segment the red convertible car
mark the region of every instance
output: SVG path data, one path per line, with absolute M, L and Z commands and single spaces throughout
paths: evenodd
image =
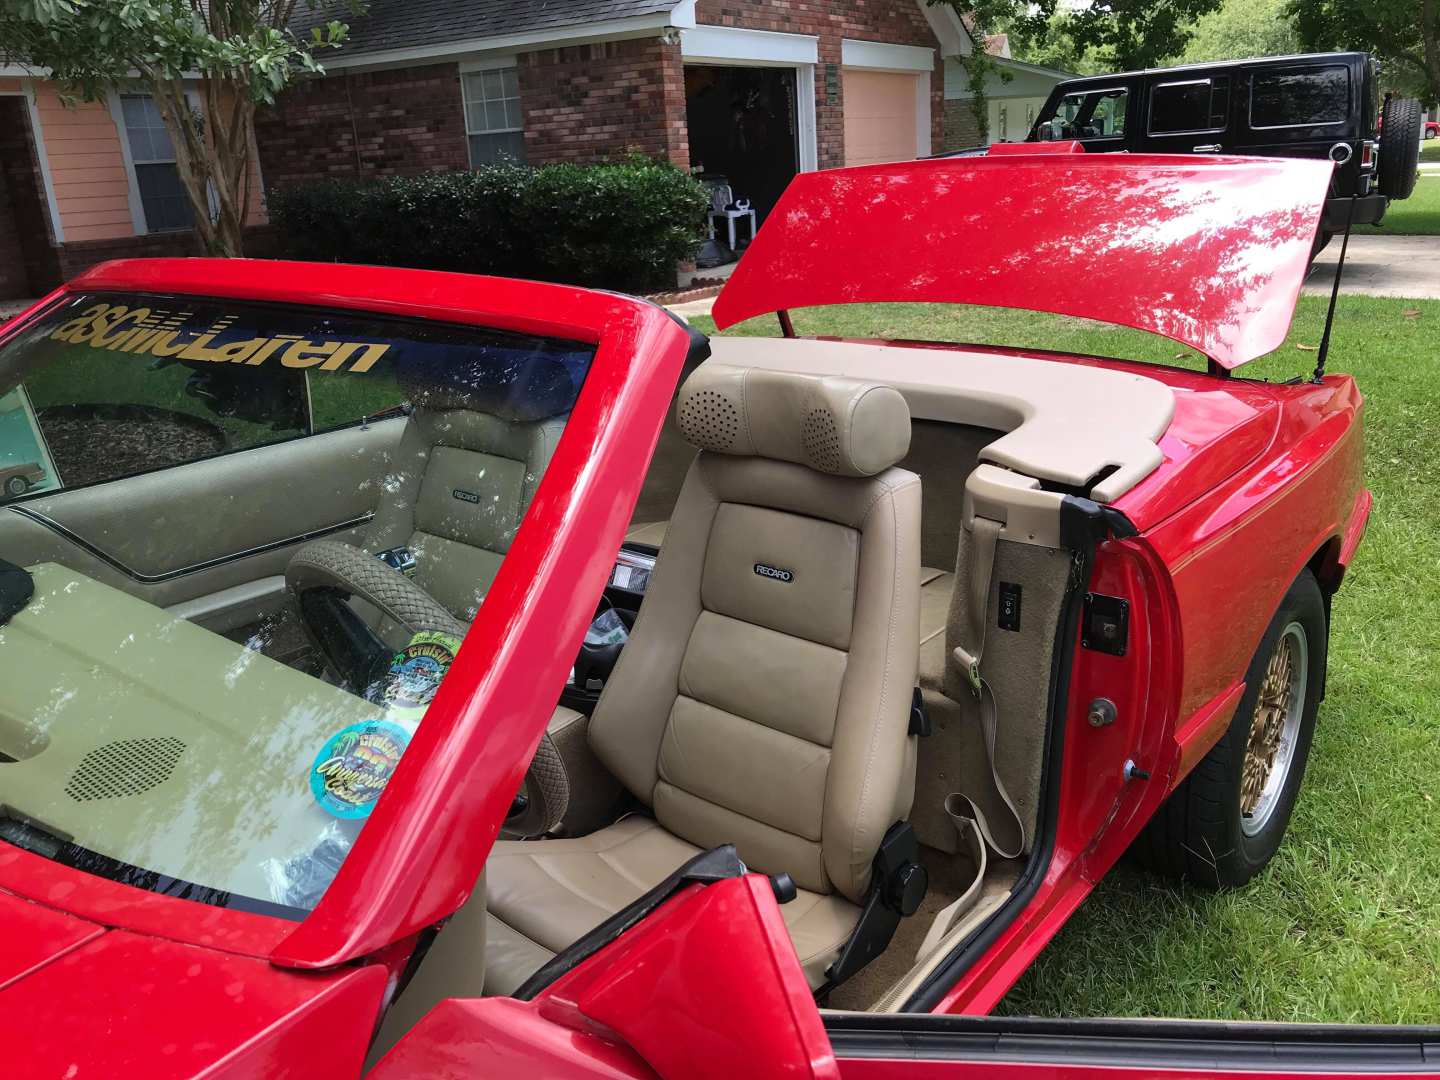
M 0 331 L 0 393 L 23 390 L 59 484 L 0 507 L 0 1037 L 6 1077 L 222 1076 L 893 1077 L 1403 1073 L 1434 1067 L 1436 1034 L 1415 1030 L 984 1017 L 1123 852 L 1212 887 L 1243 886 L 1282 844 L 1324 693 L 1330 611 L 1366 526 L 1360 394 L 1347 375 L 1267 383 L 1230 374 L 1284 340 L 1328 184 L 1329 162 L 1065 153 L 1050 150 L 806 173 L 796 178 L 714 306 L 718 325 L 777 315 L 784 336 L 704 338 L 659 308 L 624 296 L 528 282 L 351 266 L 192 260 L 114 262 L 85 273 Z M 1148 330 L 1200 351 L 1209 372 L 1026 349 L 930 342 L 793 338 L 790 310 L 859 301 L 975 304 L 1055 312 Z

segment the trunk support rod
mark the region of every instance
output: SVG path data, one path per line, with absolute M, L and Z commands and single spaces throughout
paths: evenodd
M 1346 225 L 1332 285 L 1332 290 L 1321 340 L 1317 352 L 1317 363 L 1310 381 L 1318 385 L 1324 376 L 1333 322 L 1352 224 L 1357 196 L 1353 194 L 1348 204 Z

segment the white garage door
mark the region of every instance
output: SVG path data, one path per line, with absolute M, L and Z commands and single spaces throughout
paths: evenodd
M 843 105 L 846 166 L 915 159 L 917 152 L 917 75 L 848 68 L 843 70 Z

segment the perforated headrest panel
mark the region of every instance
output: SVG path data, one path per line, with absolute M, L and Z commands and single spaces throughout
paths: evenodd
M 707 362 L 696 369 L 681 388 L 677 406 L 677 422 L 685 438 L 700 449 L 718 453 L 759 456 L 796 462 L 823 473 L 855 477 L 875 475 L 901 460 L 908 451 L 911 432 L 910 414 L 903 396 L 892 387 L 838 376 L 820 376 Z

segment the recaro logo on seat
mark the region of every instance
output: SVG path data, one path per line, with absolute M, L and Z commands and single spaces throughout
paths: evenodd
M 774 567 L 761 563 L 755 563 L 753 569 L 755 574 L 761 576 L 788 583 L 794 580 L 793 571 Z
M 452 489 L 452 496 L 456 499 L 477 505 L 480 501 L 480 496 L 475 493 L 461 489 Z

